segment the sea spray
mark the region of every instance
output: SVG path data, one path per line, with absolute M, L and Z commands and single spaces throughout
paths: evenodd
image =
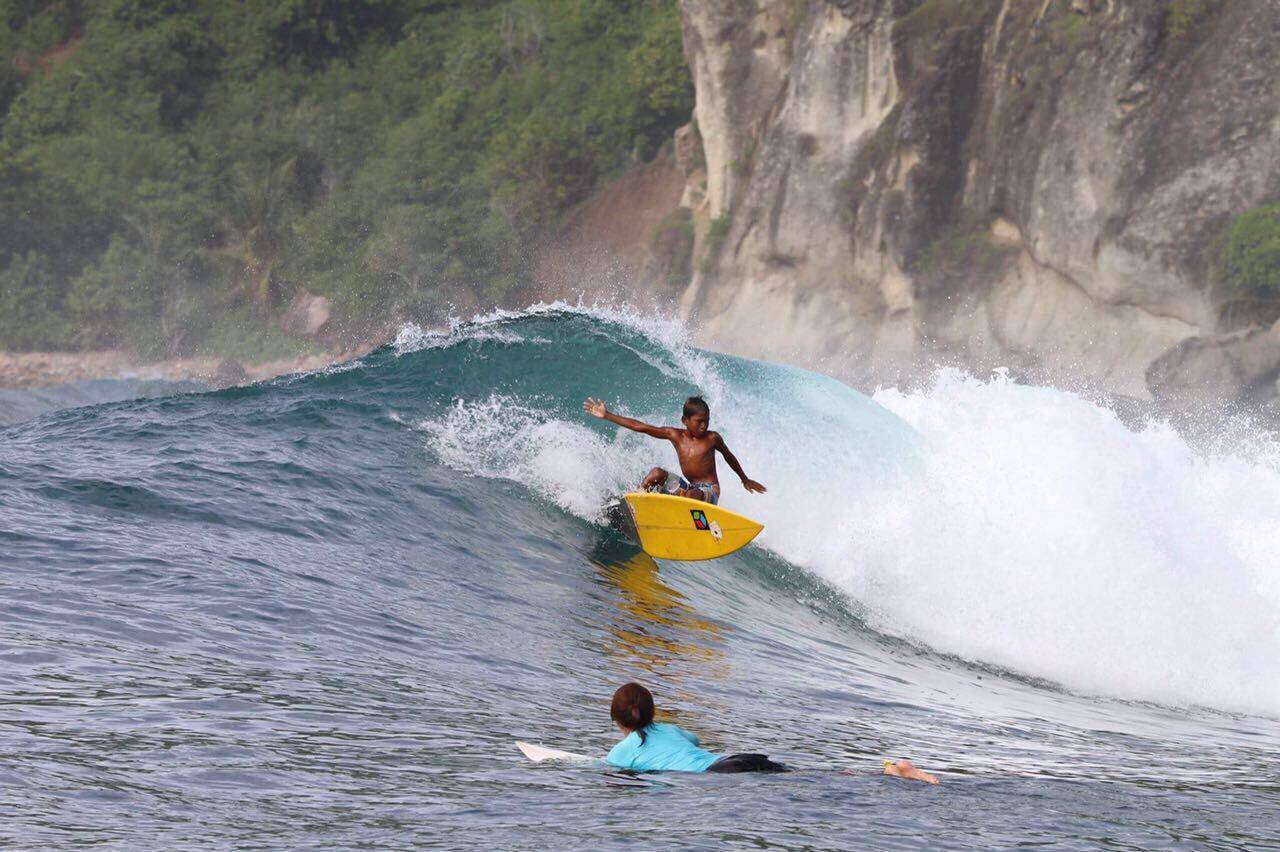
M 621 444 L 608 442 L 585 426 L 550 417 L 546 413 L 507 397 L 494 395 L 481 402 L 470 404 L 458 399 L 443 417 L 423 420 L 419 425 L 430 437 L 430 444 L 443 462 L 467 474 L 490 478 L 502 478 L 522 483 L 560 507 L 586 519 L 595 519 L 607 501 L 625 487 L 634 454 L 625 451 Z
M 999 376 L 987 382 L 946 371 L 928 392 L 909 394 L 884 389 L 874 398 L 909 421 L 922 435 L 923 475 L 875 494 L 852 531 L 847 562 L 812 566 L 868 606 L 878 627 L 955 654 L 1061 682 L 1072 689 L 1117 696 L 1280 715 L 1280 475 L 1271 452 L 1203 454 L 1161 423 L 1132 432 L 1110 411 L 1067 392 L 1022 386 Z

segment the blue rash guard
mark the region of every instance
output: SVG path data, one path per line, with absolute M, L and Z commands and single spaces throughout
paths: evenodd
M 698 747 L 700 741 L 696 735 L 670 723 L 653 723 L 644 729 L 646 735 L 643 744 L 637 732 L 631 732 L 610 751 L 606 759 L 612 765 L 641 772 L 660 771 L 704 772 L 720 758 Z

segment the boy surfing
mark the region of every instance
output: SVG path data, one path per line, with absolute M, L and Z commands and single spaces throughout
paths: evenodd
M 676 450 L 682 475 L 677 482 L 672 482 L 668 471 L 656 466 L 644 477 L 639 486 L 641 490 L 661 490 L 676 495 L 717 504 L 720 496 L 720 485 L 716 467 L 715 452 L 720 452 L 729 466 L 739 477 L 744 488 L 749 492 L 766 493 L 766 488 L 756 481 L 749 479 L 719 433 L 709 430 L 710 413 L 708 404 L 700 396 L 691 396 L 684 402 L 681 421 L 684 428 L 655 426 L 610 412 L 603 401 L 589 397 L 584 403 L 584 410 L 593 416 L 634 431 L 671 442 Z

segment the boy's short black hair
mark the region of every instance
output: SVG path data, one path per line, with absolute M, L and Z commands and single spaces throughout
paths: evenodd
M 685 402 L 683 406 L 683 418 L 689 418 L 695 414 L 700 413 L 710 417 L 710 412 L 709 407 L 705 400 L 699 396 L 691 396 Z

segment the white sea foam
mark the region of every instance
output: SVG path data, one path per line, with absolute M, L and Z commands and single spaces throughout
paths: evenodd
M 928 392 L 880 391 L 873 399 L 914 428 L 919 439 L 911 448 L 891 440 L 897 430 L 872 403 L 822 376 L 793 371 L 812 390 L 777 395 L 794 416 L 764 400 L 724 411 L 734 423 L 736 450 L 752 474 L 770 486 L 769 498 L 739 498 L 736 483 L 725 487 L 733 505 L 769 524 L 761 543 L 848 593 L 879 629 L 961 657 L 1060 682 L 1076 691 L 1173 704 L 1193 704 L 1280 716 L 1280 444 L 1245 429 L 1211 453 L 1197 451 L 1167 425 L 1131 431 L 1109 410 L 1067 392 L 1019 385 L 1001 376 L 983 382 L 948 370 Z
M 663 346 L 677 344 L 687 338 L 687 329 L 679 320 L 661 314 L 641 312 L 630 306 L 598 302 L 570 302 L 558 301 L 537 303 L 520 310 L 498 309 L 466 319 L 455 316 L 449 318 L 444 327 L 435 329 L 424 329 L 416 323 L 408 323 L 400 328 L 392 344 L 398 356 L 429 348 L 443 348 L 468 340 L 495 340 L 508 343 L 525 342 L 526 338 L 500 329 L 503 326 L 522 319 L 560 314 L 575 314 L 628 328 Z M 541 342 L 529 338 L 527 342 Z
M 429 436 L 430 446 L 445 464 L 474 476 L 507 479 L 524 484 L 566 510 L 588 520 L 597 520 L 606 502 L 621 491 L 633 477 L 640 446 L 622 436 L 612 443 L 584 425 L 557 419 L 520 401 L 494 394 L 483 403 L 456 402 L 442 418 L 426 419 L 417 425 Z
M 537 341 L 527 340 L 519 335 L 475 328 L 460 324 L 454 325 L 447 329 L 424 329 L 416 324 L 408 324 L 400 328 L 392 344 L 398 355 L 402 355 L 426 349 L 445 348 L 470 340 L 479 340 L 513 344 Z
M 1199 454 L 1170 428 L 1156 424 L 1134 433 L 1109 411 L 1067 392 L 945 373 L 928 393 L 879 392 L 874 398 L 912 424 L 922 434 L 922 473 L 869 496 L 847 534 L 847 558 L 814 563 L 813 567 L 869 607 L 882 628 L 955 654 L 1058 681 L 1076 690 L 1177 704 L 1187 703 L 1280 716 L 1280 471 L 1275 444 L 1257 439 L 1247 454 Z
M 713 426 L 722 430 L 749 474 L 769 486 L 769 495 L 746 495 L 722 463 L 726 505 L 767 523 L 760 543 L 847 592 L 878 628 L 957 656 L 1060 682 L 1075 691 L 1280 716 L 1280 447 L 1263 435 L 1208 453 L 1197 451 L 1167 426 L 1127 429 L 1111 411 L 1069 393 L 944 372 L 927 392 L 880 391 L 873 402 L 832 379 L 792 368 L 728 359 L 670 345 L 684 331 L 627 318 L 625 324 L 666 347 L 655 357 L 702 388 L 713 408 Z M 595 520 L 604 502 L 672 453 L 651 440 L 622 430 L 606 439 L 582 420 L 544 411 L 537 401 L 494 395 L 483 403 L 457 404 L 442 416 L 420 423 L 442 462 L 473 475 L 514 479 L 581 517 Z M 557 304 L 535 310 L 587 312 L 607 322 L 623 322 L 615 315 Z M 633 416 L 667 422 L 663 411 L 629 411 Z

